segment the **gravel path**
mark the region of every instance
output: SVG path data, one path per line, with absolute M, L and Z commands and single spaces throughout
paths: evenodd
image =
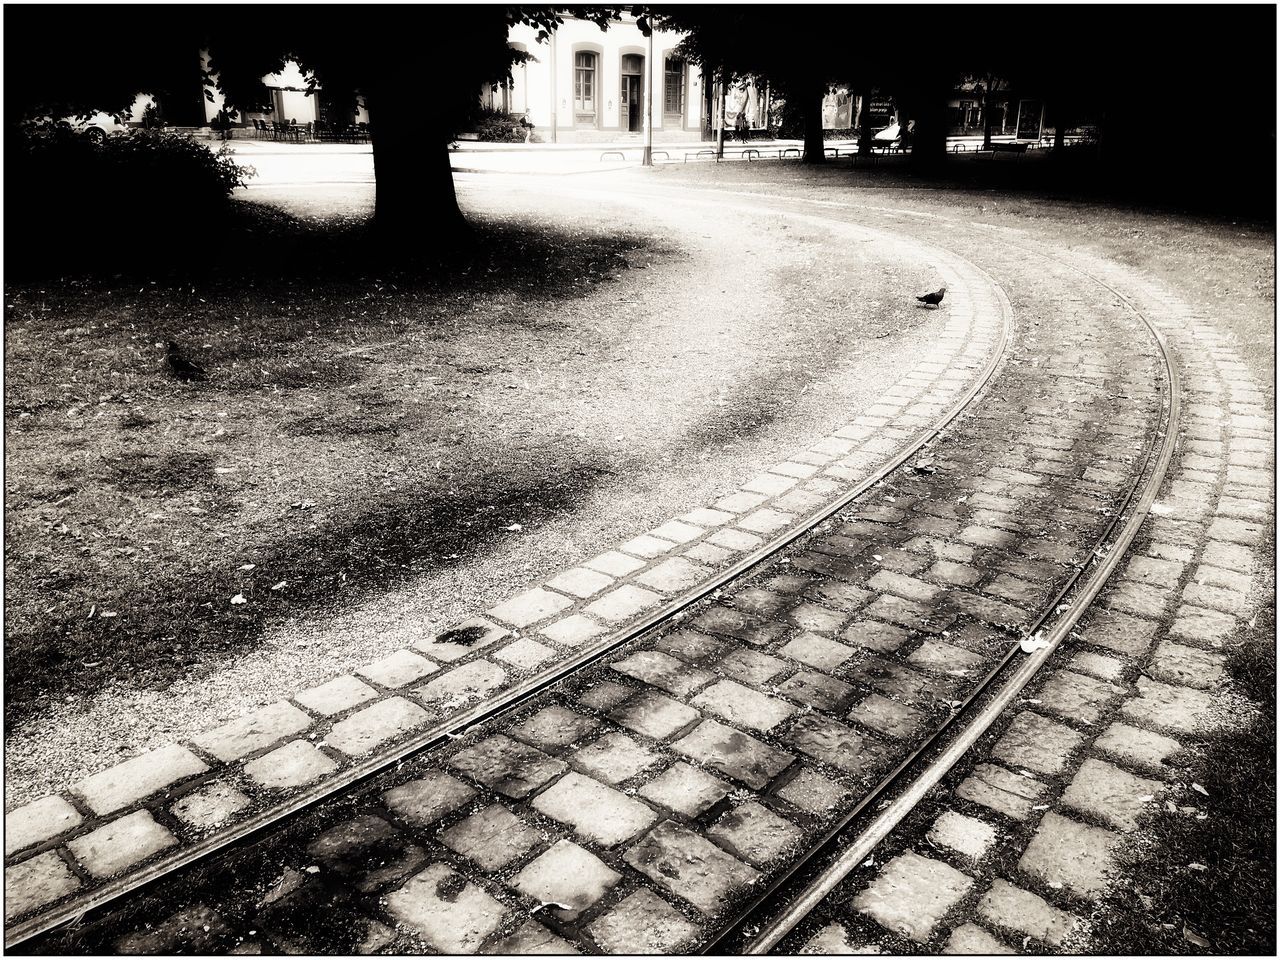
M 489 176 L 463 185 L 464 204 L 475 211 L 536 226 L 543 223 L 587 229 L 613 223 L 668 251 L 590 295 L 554 304 L 497 302 L 487 323 L 469 323 L 464 337 L 436 343 L 436 354 L 421 357 L 428 374 L 480 369 L 469 395 L 455 397 L 460 448 L 454 461 L 481 470 L 502 469 L 504 483 L 527 491 L 532 515 L 540 484 L 568 483 L 572 493 L 545 521 L 530 523 L 514 500 L 494 526 L 522 525 L 522 530 L 491 537 L 479 551 L 357 600 L 272 626 L 256 649 L 203 667 L 164 690 L 136 689 L 121 682 L 84 701 L 58 703 L 7 733 L 6 807 L 19 805 L 135 753 L 194 734 L 222 720 L 358 666 L 494 604 L 530 584 L 716 496 L 867 407 L 906 370 L 935 334 L 946 313 L 917 310 L 910 294 L 937 286 L 929 263 L 887 259 L 870 244 L 851 245 L 823 229 L 771 215 L 746 216 L 705 205 L 636 203 L 617 182 L 586 177 L 551 182 Z M 316 477 L 315 499 L 365 496 L 395 483 L 330 468 Z M 330 192 L 258 192 L 254 199 L 279 201 L 296 212 L 342 208 Z M 382 385 L 406 405 L 422 403 L 433 377 Z M 388 466 L 415 453 L 391 443 L 384 452 Z M 582 199 L 556 192 L 559 183 L 568 191 L 612 190 Z

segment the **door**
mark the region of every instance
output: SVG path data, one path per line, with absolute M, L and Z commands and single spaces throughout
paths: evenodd
M 624 100 L 627 117 L 627 131 L 632 132 L 641 131 L 643 127 L 641 78 L 637 76 L 628 76 L 624 78 L 625 85 Z
M 620 127 L 630 132 L 637 132 L 643 130 L 643 118 L 642 107 L 643 91 L 642 80 L 644 57 L 634 54 L 629 54 L 622 57 L 620 104 Z

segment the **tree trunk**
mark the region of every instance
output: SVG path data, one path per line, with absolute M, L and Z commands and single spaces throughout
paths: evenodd
M 802 96 L 802 114 L 804 126 L 804 142 L 803 163 L 811 165 L 825 163 L 825 155 L 822 120 L 823 87 L 819 85 L 809 89 Z
M 375 175 L 375 230 L 379 238 L 409 256 L 454 248 L 469 232 L 457 202 L 447 141 L 420 116 L 418 105 L 390 90 L 370 97 L 368 102 Z
M 982 150 L 987 150 L 991 149 L 993 131 L 991 117 L 994 101 L 993 92 L 989 83 L 985 89 L 983 100 L 983 113 L 984 117 L 983 140 Z
M 1061 155 L 1065 145 L 1065 132 L 1066 124 L 1062 112 L 1055 107 L 1054 126 L 1054 137 L 1052 149 L 1052 153 L 1055 157 Z
M 924 170 L 932 170 L 942 165 L 946 159 L 947 117 L 947 84 L 936 77 L 928 77 L 921 86 L 914 105 L 915 129 L 911 137 L 912 167 Z
M 872 151 L 873 138 L 871 120 L 871 104 L 873 89 L 870 84 L 864 84 L 861 96 L 862 108 L 860 114 L 860 131 L 858 149 L 859 155 L 869 155 Z

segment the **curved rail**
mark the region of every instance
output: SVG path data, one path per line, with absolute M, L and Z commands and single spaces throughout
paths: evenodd
M 165 879 L 232 846 L 250 842 L 283 821 L 412 757 L 457 737 L 467 729 L 513 709 L 568 676 L 595 663 L 622 646 L 668 623 L 690 608 L 767 561 L 841 511 L 904 464 L 947 428 L 985 388 L 1004 359 L 1012 329 L 1012 309 L 1006 296 L 990 275 L 969 263 L 999 293 L 1002 320 L 1000 336 L 979 376 L 930 427 L 921 431 L 891 459 L 836 500 L 808 516 L 804 521 L 740 558 L 737 562 L 625 628 L 552 668 L 372 758 L 352 765 L 340 774 L 304 790 L 283 803 L 248 818 L 229 829 L 97 888 L 94 892 L 7 927 L 5 943 L 10 948 L 104 908 L 115 900 Z
M 1047 645 L 1028 655 L 984 705 L 935 757 L 927 759 L 949 730 L 980 701 L 1019 656 L 1020 644 L 1014 643 L 959 707 L 863 799 L 835 823 L 800 859 L 753 898 L 702 952 L 706 953 L 764 954 L 776 946 L 901 822 L 989 728 L 1054 653 L 1087 610 L 1112 574 L 1141 527 L 1161 486 L 1176 444 L 1181 392 L 1180 375 L 1166 338 L 1130 299 L 1112 285 L 1065 261 L 1007 242 L 1009 246 L 1050 259 L 1085 276 L 1120 299 L 1147 328 L 1160 351 L 1166 372 L 1161 391 L 1162 427 L 1154 435 L 1161 442 L 1148 445 L 1143 462 L 1120 507 L 1099 540 L 1107 552 L 1096 564 L 1096 552 L 1075 567 L 1071 576 L 1026 633 L 1033 636 L 1060 613 L 1045 639 Z M 897 783 L 922 765 L 917 776 L 812 880 L 747 941 L 744 931 L 766 903 L 804 869 L 832 852 L 829 848 L 867 809 L 889 797 Z

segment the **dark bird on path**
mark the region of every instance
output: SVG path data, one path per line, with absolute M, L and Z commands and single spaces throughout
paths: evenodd
M 917 300 L 927 305 L 938 306 L 943 299 L 946 291 L 945 284 L 940 289 L 935 292 L 931 292 L 924 295 L 917 296 Z
M 207 374 L 205 370 L 185 357 L 177 344 L 169 340 L 166 345 L 166 360 L 169 368 L 174 375 L 184 381 L 207 379 Z

